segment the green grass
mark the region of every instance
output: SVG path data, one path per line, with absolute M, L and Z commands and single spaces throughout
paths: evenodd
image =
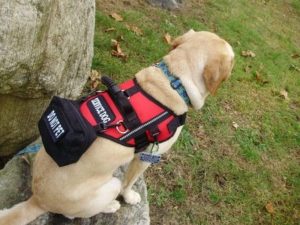
M 215 32 L 226 39 L 233 47 L 236 55 L 234 71 L 229 81 L 224 84 L 215 97 L 209 97 L 201 112 L 190 110 L 188 117 L 188 122 L 180 138 L 173 148 L 172 153 L 167 154 L 159 165 L 154 166 L 145 174 L 148 185 L 152 224 L 268 224 L 287 225 L 300 224 L 300 168 L 299 163 L 300 135 L 300 58 L 291 56 L 300 53 L 300 2 L 295 0 L 284 1 L 212 0 L 203 3 L 201 9 L 193 7 L 176 12 L 171 12 L 153 8 L 137 7 L 128 8 L 117 12 L 124 17 L 124 22 L 116 22 L 105 12 L 98 10 L 96 14 L 95 45 L 95 54 L 93 62 L 93 68 L 120 81 L 130 78 L 139 70 L 157 61 L 168 52 L 169 46 L 162 40 L 166 32 L 174 37 L 183 33 L 192 28 L 196 30 L 207 30 Z M 129 56 L 126 61 L 111 56 L 111 39 L 121 39 L 121 48 Z M 126 23 L 140 28 L 143 32 L 143 36 L 139 36 L 126 28 Z M 240 55 L 243 50 L 251 50 L 257 55 L 253 58 L 246 58 Z M 271 202 L 275 211 L 273 215 L 267 212 L 265 205 Z M 281 90 L 287 90 L 288 100 L 280 94 Z M 117 30 L 110 32 L 104 31 L 112 26 Z M 232 126 L 233 121 L 240 126 L 236 129 Z

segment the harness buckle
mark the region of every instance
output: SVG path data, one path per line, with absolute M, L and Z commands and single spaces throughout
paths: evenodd
M 107 129 L 112 128 L 116 128 L 117 131 L 121 134 L 125 134 L 130 131 L 129 130 L 128 127 L 127 129 L 123 121 L 121 120 L 116 123 L 111 125 L 106 125 L 105 123 L 101 123 L 97 124 L 96 128 L 97 130 L 97 132 L 101 132 L 101 133 L 106 131 Z M 120 129 L 120 126 L 124 127 L 125 130 Z
M 176 78 L 178 79 L 176 79 L 172 81 L 171 80 L 171 84 L 172 88 L 176 90 L 177 89 L 182 85 L 180 79 Z
M 104 123 L 98 123 L 96 127 L 98 133 L 99 131 L 101 133 L 106 131 L 109 127 L 109 126 Z

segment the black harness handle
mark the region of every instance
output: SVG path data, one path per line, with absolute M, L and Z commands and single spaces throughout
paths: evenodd
M 128 99 L 128 98 L 115 82 L 110 78 L 107 76 L 102 76 L 101 80 L 104 85 L 108 88 L 108 92 L 113 99 L 119 109 L 122 113 L 124 117 L 125 121 L 125 125 L 128 129 L 132 129 L 135 127 L 140 125 L 141 123 L 137 115 Z
M 107 76 L 102 76 L 101 81 L 108 89 L 108 92 L 113 99 L 122 114 L 124 118 L 124 123 L 125 127 L 131 130 L 141 125 L 143 125 L 142 124 L 137 115 L 130 102 L 129 101 L 129 96 L 127 96 L 125 92 L 121 90 L 117 84 L 110 78 Z M 135 153 L 137 153 L 144 150 L 149 144 L 149 143 L 146 132 L 145 132 L 135 137 L 136 146 L 135 149 Z

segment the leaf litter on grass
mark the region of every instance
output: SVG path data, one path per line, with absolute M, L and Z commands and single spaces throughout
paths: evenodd
M 197 113 L 198 117 L 204 116 L 210 120 L 190 120 L 189 126 L 196 137 L 196 146 L 182 145 L 183 147 L 164 160 L 155 173 L 145 178 L 149 181 L 148 188 L 153 184 L 154 197 L 158 194 L 161 198 L 161 206 L 152 201 L 150 205 L 151 209 L 151 219 L 153 224 L 207 224 L 212 225 L 247 224 L 270 224 L 270 216 L 265 207 L 272 197 L 272 202 L 277 211 L 273 221 L 275 225 L 292 224 L 296 217 L 290 216 L 294 201 L 294 183 L 290 182 L 290 172 L 284 166 L 280 170 L 274 163 L 278 148 L 283 148 L 280 154 L 280 161 L 285 160 L 287 166 L 294 160 L 286 160 L 292 144 L 287 141 L 281 144 L 276 141 L 280 137 L 277 123 L 272 123 L 266 130 L 265 119 L 270 115 L 278 122 L 281 117 L 273 115 L 280 114 L 285 119 L 289 118 L 285 108 L 285 101 L 278 101 L 279 92 L 285 88 L 291 73 L 297 73 L 299 68 L 297 49 L 290 49 L 280 38 L 277 45 L 273 45 L 268 42 L 272 37 L 275 42 L 281 32 L 277 30 L 278 36 L 271 34 L 271 38 L 267 39 L 266 33 L 272 33 L 275 22 L 266 27 L 267 22 L 263 20 L 256 21 L 256 15 L 261 13 L 265 14 L 264 8 L 271 8 L 278 7 L 271 11 L 275 14 L 280 11 L 279 3 L 269 4 L 261 7 L 258 2 L 252 5 L 245 1 L 225 4 L 213 0 L 210 4 L 203 5 L 203 10 L 207 12 L 205 19 L 196 21 L 192 13 L 182 15 L 178 12 L 167 12 L 151 8 L 139 7 L 133 2 L 134 8 L 129 10 L 128 5 L 123 12 L 121 8 L 106 10 L 108 14 L 113 11 L 118 12 L 126 18 L 126 22 L 110 19 L 115 23 L 105 25 L 105 27 L 116 26 L 118 30 L 111 31 L 109 39 L 114 38 L 113 35 L 122 33 L 128 42 L 126 31 L 130 35 L 133 31 L 126 29 L 126 23 L 133 24 L 142 29 L 143 33 L 143 46 L 136 42 L 133 55 L 129 43 L 118 39 L 121 51 L 130 54 L 130 60 L 141 63 L 140 67 L 145 66 L 141 62 L 150 61 L 147 57 L 152 57 L 157 50 L 157 42 L 167 33 L 175 36 L 191 28 L 198 29 L 215 30 L 222 36 L 234 44 L 235 51 L 241 53 L 236 55 L 235 71 L 230 81 L 220 89 L 221 94 L 214 98 L 209 98 L 204 108 L 216 104 L 212 110 Z M 256 163 L 250 162 L 241 157 L 239 147 L 230 136 L 234 136 L 244 125 L 253 131 L 258 130 L 261 137 L 250 145 L 261 156 Z M 183 202 L 177 203 L 174 199 L 178 198 L 174 185 L 178 176 L 183 176 L 188 182 L 187 199 Z M 280 187 L 272 190 L 272 181 L 280 179 L 283 171 L 288 182 L 289 198 L 283 201 L 280 193 L 286 194 Z M 280 60 L 280 47 L 286 48 L 288 59 L 292 60 L 285 66 Z M 289 86 L 288 95 L 294 105 L 297 91 Z M 117 66 L 124 68 L 123 60 L 114 60 L 116 66 L 111 69 L 114 74 L 118 74 Z M 238 77 L 245 72 L 253 75 L 252 79 L 260 85 Z M 289 139 L 293 133 L 287 120 L 286 131 L 280 133 Z M 215 174 L 226 174 L 226 185 L 222 186 L 223 181 L 213 179 Z M 250 16 L 251 24 L 257 22 L 259 26 L 249 26 L 248 20 L 244 18 L 238 18 L 239 14 Z M 204 126 L 205 133 L 200 135 L 198 129 L 200 121 Z M 232 120 L 242 126 L 236 130 L 231 128 Z M 231 106 L 224 109 L 219 105 L 230 100 Z M 195 176 L 201 171 L 205 171 L 205 178 L 198 182 L 200 176 Z M 213 199 L 218 199 L 218 204 L 211 204 L 209 198 L 211 192 Z M 167 24 L 160 23 L 165 20 L 172 20 L 173 28 Z M 280 80 L 286 83 L 276 86 L 278 77 L 285 77 Z M 248 136 L 241 132 L 241 141 L 247 141 Z M 142 14 L 146 20 L 141 24 L 137 20 Z M 242 57 L 241 52 L 246 49 L 250 49 L 246 55 Z M 197 155 L 196 150 L 203 153 L 203 159 Z M 267 158 L 269 163 L 263 163 L 261 158 Z M 104 72 L 111 64 L 103 66 Z M 260 141 L 263 141 L 264 148 L 260 148 Z M 169 14 L 176 14 L 177 17 L 169 17 Z M 272 97 L 272 89 L 277 91 Z M 268 18 L 272 19 L 272 15 L 266 14 Z M 157 54 L 155 60 L 163 55 Z M 145 46 L 146 51 L 139 52 Z M 259 68 L 263 62 L 264 69 Z M 164 170 L 166 166 L 173 169 Z M 132 66 L 126 63 L 129 70 Z M 221 22 L 215 22 L 219 17 Z M 273 165 L 268 170 L 265 167 Z M 178 174 L 172 172 L 179 170 Z M 253 13 L 249 13 L 250 8 Z

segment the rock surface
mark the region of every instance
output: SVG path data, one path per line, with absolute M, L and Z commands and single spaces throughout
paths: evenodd
M 122 202 L 122 208 L 113 214 L 99 214 L 93 217 L 86 219 L 77 219 L 71 220 L 59 215 L 47 213 L 39 217 L 34 221 L 29 224 L 32 225 L 103 225 L 150 225 L 149 210 L 147 199 L 147 191 L 145 183 L 143 179 L 139 179 L 133 188 L 140 193 L 142 200 L 139 204 L 132 206 Z M 0 170 L 0 209 L 9 208 L 14 205 L 29 198 L 31 194 L 30 182 L 31 180 L 31 174 L 30 170 L 34 154 L 29 154 L 22 156 L 17 156 L 7 163 L 4 169 Z M 124 168 L 119 169 L 115 175 L 118 177 L 122 177 L 124 172 Z
M 148 0 L 148 2 L 152 5 L 167 9 L 171 10 L 176 9 L 177 9 L 181 6 L 179 5 L 183 2 L 180 0 Z
M 49 0 L 33 0 L 29 1 L 21 0 L 0 0 L 0 115 L 0 156 L 8 155 L 24 147 L 37 137 L 38 132 L 36 124 L 41 114 L 53 94 L 72 98 L 77 97 L 81 92 L 90 70 L 93 53 L 93 44 L 95 9 L 95 0 L 80 1 L 76 0 L 53 1 Z

